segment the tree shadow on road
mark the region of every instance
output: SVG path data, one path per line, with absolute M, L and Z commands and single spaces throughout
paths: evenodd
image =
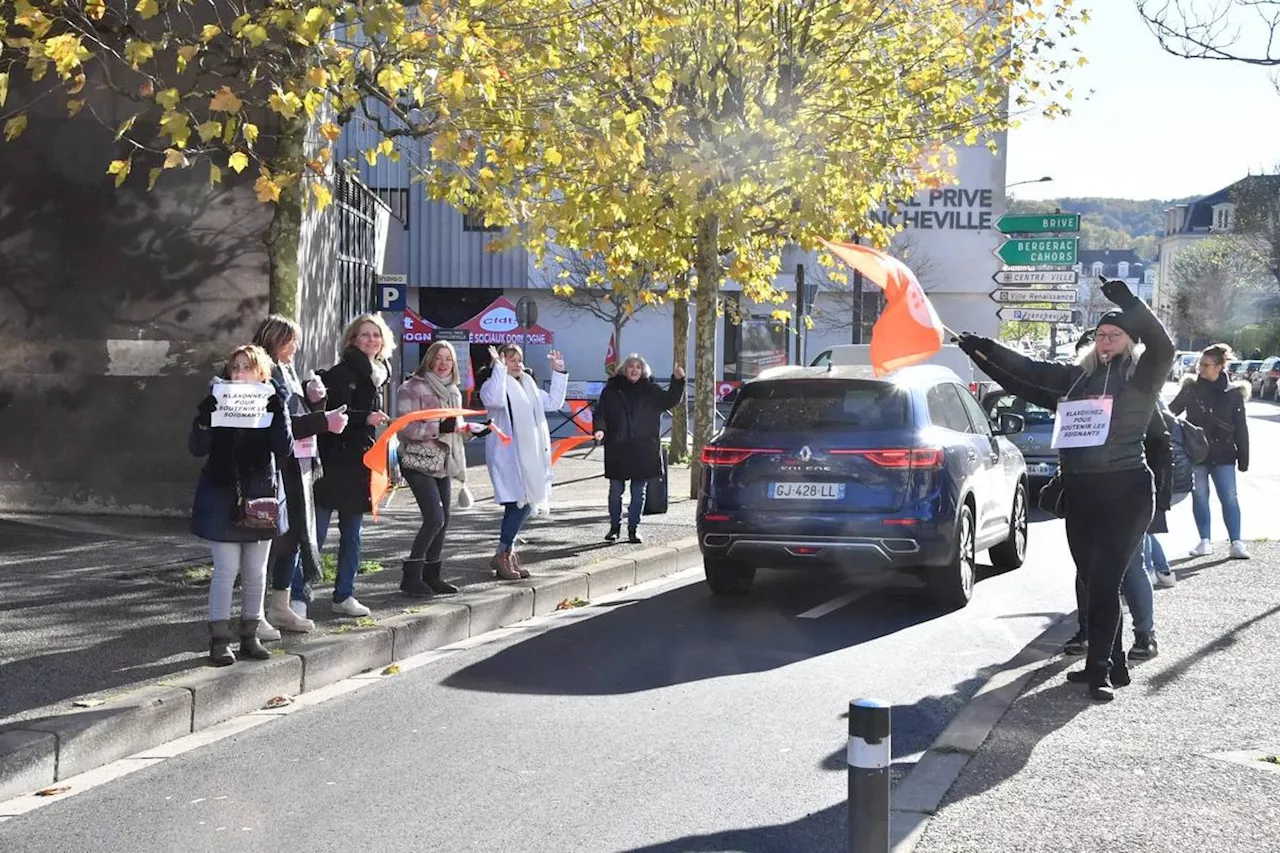
M 802 851 L 832 851 L 845 849 L 847 828 L 847 804 L 839 804 L 786 823 L 741 828 L 688 836 L 628 849 L 617 853 L 727 853 L 798 853 Z

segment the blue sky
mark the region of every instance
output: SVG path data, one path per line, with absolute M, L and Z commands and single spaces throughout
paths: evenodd
M 1072 116 L 1060 119 L 1030 118 L 1009 133 L 1008 183 L 1050 175 L 1055 181 L 1010 189 L 1010 194 L 1025 198 L 1099 196 L 1166 199 L 1207 194 L 1231 183 L 1249 171 L 1274 170 L 1280 161 L 1280 98 L 1266 68 L 1242 64 L 1181 59 L 1164 53 L 1133 7 L 1132 0 L 1094 0 L 1088 4 L 1092 21 L 1074 41 L 1090 62 L 1071 76 L 1076 93 Z

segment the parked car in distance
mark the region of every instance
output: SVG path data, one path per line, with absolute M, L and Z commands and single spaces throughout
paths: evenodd
M 1254 376 L 1262 364 L 1262 360 L 1246 360 L 1241 367 L 1236 378 L 1251 385 Z
M 1058 452 L 1051 446 L 1056 413 L 1000 390 L 988 393 L 983 399 L 983 407 L 993 423 L 998 423 L 1001 415 L 1014 413 L 1024 419 L 1024 430 L 1010 437 L 1010 441 L 1022 452 L 1026 465 L 1031 494 L 1035 495 L 1040 487 L 1058 471 Z
M 1229 380 L 1233 381 L 1237 380 L 1244 363 L 1242 360 L 1230 360 L 1226 366 L 1226 370 Z
M 1253 396 L 1262 399 L 1278 400 L 1277 385 L 1280 380 L 1280 357 L 1273 356 L 1264 360 L 1254 374 L 1251 381 Z
M 974 592 L 977 552 L 989 548 L 993 564 L 1014 569 L 1024 562 L 1027 544 L 1028 485 L 1023 454 L 1005 437 L 1022 431 L 1022 417 L 1004 414 L 996 429 L 955 372 L 935 366 L 910 367 L 876 379 L 867 367 L 779 367 L 742 386 L 723 430 L 704 448 L 696 524 L 707 582 L 714 595 L 726 596 L 747 594 L 759 568 L 842 572 L 861 579 L 887 573 L 908 574 L 924 580 L 932 598 L 950 607 L 964 607 Z
M 1178 381 L 1185 373 L 1188 363 L 1195 364 L 1200 353 L 1188 351 L 1178 351 L 1171 366 L 1168 381 Z

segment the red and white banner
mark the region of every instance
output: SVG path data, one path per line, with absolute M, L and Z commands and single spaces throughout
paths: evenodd
M 611 367 L 616 369 L 617 365 L 617 358 L 615 334 L 611 333 L 604 360 L 604 367 L 606 376 L 611 375 Z
M 519 327 L 514 304 L 502 295 L 480 313 L 459 327 L 470 331 L 470 344 L 505 344 L 554 345 L 554 332 L 536 324 L 527 330 Z
M 403 316 L 403 343 L 430 343 L 432 339 L 432 333 L 438 327 L 423 318 L 410 308 L 406 307 Z

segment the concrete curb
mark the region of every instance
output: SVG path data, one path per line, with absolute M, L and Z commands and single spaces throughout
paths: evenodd
M 380 620 L 377 625 L 320 638 L 287 643 L 269 660 L 194 671 L 156 686 L 143 687 L 110 700 L 100 706 L 36 720 L 19 721 L 0 728 L 0 801 L 7 800 L 262 708 L 270 699 L 313 691 L 354 675 L 382 668 L 395 661 L 553 612 L 560 600 L 601 596 L 676 572 L 699 551 L 696 537 L 689 537 L 625 557 L 601 561 L 573 571 L 424 603 L 418 610 Z
M 957 779 L 1010 707 L 1020 696 L 1031 679 L 1061 652 L 1062 647 L 1076 630 L 1075 615 L 1064 617 L 1043 632 L 989 679 L 943 731 L 910 772 L 894 789 L 891 796 L 890 842 L 893 853 L 912 853 L 923 836 L 930 820 Z

